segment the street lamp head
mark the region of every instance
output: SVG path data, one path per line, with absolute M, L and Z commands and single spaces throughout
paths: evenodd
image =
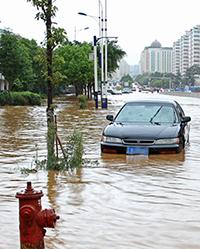
M 87 14 L 82 12 L 78 12 L 79 15 L 87 16 Z

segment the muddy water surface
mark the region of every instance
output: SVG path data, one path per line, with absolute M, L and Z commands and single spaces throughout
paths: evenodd
M 108 123 L 104 117 L 108 114 L 115 114 L 124 101 L 130 99 L 147 97 L 147 94 L 133 94 L 109 97 L 109 110 L 95 110 L 92 104 L 87 110 L 79 110 L 76 101 L 68 98 L 56 99 L 58 107 L 56 111 L 58 122 L 58 132 L 63 142 L 74 127 L 82 131 L 84 139 L 84 157 L 97 162 L 78 171 L 76 176 L 71 177 L 63 173 L 41 171 L 27 175 L 22 174 L 20 168 L 32 166 L 37 150 L 39 159 L 44 159 L 46 154 L 46 119 L 45 106 L 39 107 L 0 107 L 0 175 L 1 179 L 0 190 L 0 236 L 1 240 L 0 249 L 13 249 L 20 248 L 18 224 L 18 201 L 15 197 L 16 192 L 25 188 L 27 181 L 31 181 L 35 189 L 43 191 L 42 204 L 44 208 L 54 208 L 61 217 L 55 229 L 47 229 L 45 244 L 47 249 L 130 249 L 134 248 L 139 249 L 200 249 L 200 220 L 199 216 L 200 210 L 200 135 L 199 122 L 200 98 L 162 96 L 162 98 L 172 98 L 178 100 L 187 114 L 192 117 L 190 139 L 190 144 L 183 153 L 170 155 L 154 155 L 147 157 L 142 157 L 119 155 L 101 155 L 99 143 L 103 127 Z M 159 95 L 148 94 L 148 97 L 154 98 Z

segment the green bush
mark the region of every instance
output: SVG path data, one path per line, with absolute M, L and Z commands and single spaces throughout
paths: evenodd
M 3 105 L 1 106 L 8 104 L 10 104 L 11 100 L 11 97 L 9 92 L 7 91 L 3 91 L 5 92 L 0 92 L 0 105 Z
M 41 98 L 39 94 L 34 93 L 26 91 L 27 92 L 14 92 L 2 91 L 4 92 L 0 92 L 0 104 L 1 106 L 6 105 L 41 105 Z
M 83 95 L 79 95 L 78 97 L 80 109 L 84 109 L 87 108 L 88 102 L 87 96 Z
M 63 151 L 62 149 L 63 157 L 57 158 L 53 156 L 51 160 L 50 165 L 46 164 L 46 168 L 47 170 L 51 169 L 52 170 L 63 171 L 67 171 L 71 173 L 76 171 L 77 169 L 82 167 L 84 162 L 83 161 L 83 154 L 84 150 L 83 145 L 83 139 L 82 135 L 78 130 L 74 129 L 73 133 L 68 136 L 66 140 L 66 145 L 63 146 Z M 54 130 L 50 130 L 51 133 Z
M 10 94 L 11 96 L 11 105 L 24 105 L 22 106 L 26 105 L 29 105 L 28 100 L 28 98 L 22 94 L 21 94 L 18 92 L 14 92 Z

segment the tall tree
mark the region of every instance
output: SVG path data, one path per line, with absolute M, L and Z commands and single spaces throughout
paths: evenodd
M 52 20 L 56 15 L 57 7 L 52 3 L 56 0 L 26 0 L 30 2 L 37 8 L 38 12 L 36 15 L 36 19 L 39 20 L 39 19 L 43 20 L 46 26 L 46 56 L 47 78 L 47 99 L 48 97 L 47 104 L 47 123 L 48 127 L 47 144 L 48 153 L 47 158 L 47 167 L 48 169 L 52 168 L 55 160 L 54 142 L 55 138 L 54 116 L 53 103 L 53 51 L 58 44 L 62 43 L 65 39 L 65 33 L 64 29 L 52 27 Z
M 1 36 L 0 41 L 0 70 L 4 75 L 8 81 L 9 80 L 11 91 L 16 81 L 21 82 L 29 82 L 33 76 L 32 65 L 32 59 L 27 46 L 23 43 L 23 39 L 19 35 L 15 35 L 14 33 L 5 30 Z
M 194 65 L 192 66 L 186 70 L 186 72 L 184 76 L 184 82 L 185 84 L 194 85 L 195 81 L 195 77 L 200 75 L 200 69 L 199 65 Z
M 76 90 L 76 95 L 82 94 L 83 92 L 83 87 L 84 87 L 92 82 L 93 82 L 93 65 L 92 61 L 89 60 L 89 55 L 92 51 L 92 49 L 91 45 L 87 43 L 79 44 L 68 43 L 64 45 L 59 47 L 56 51 L 56 56 L 60 63 L 55 63 L 55 66 L 60 73 L 64 76 L 64 80 L 63 85 L 74 85 Z
M 126 82 L 132 83 L 133 82 L 133 78 L 128 74 L 126 75 L 124 75 L 121 79 L 120 81 L 125 83 Z
M 126 55 L 126 52 L 121 49 L 116 43 L 115 41 L 109 41 L 108 44 L 108 73 L 110 76 L 113 72 L 117 71 L 116 70 L 119 66 L 118 64 L 121 59 Z

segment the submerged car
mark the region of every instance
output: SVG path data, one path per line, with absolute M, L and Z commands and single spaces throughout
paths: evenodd
M 115 117 L 112 115 L 107 115 L 106 119 L 112 122 L 103 130 L 101 145 L 101 151 L 104 153 L 114 153 L 137 154 L 142 154 L 147 155 L 150 153 L 178 153 L 182 151 L 185 146 L 185 144 L 189 142 L 189 133 L 190 127 L 189 123 L 192 119 L 188 116 L 186 116 L 182 108 L 178 102 L 173 100 L 138 100 L 125 103 Z

